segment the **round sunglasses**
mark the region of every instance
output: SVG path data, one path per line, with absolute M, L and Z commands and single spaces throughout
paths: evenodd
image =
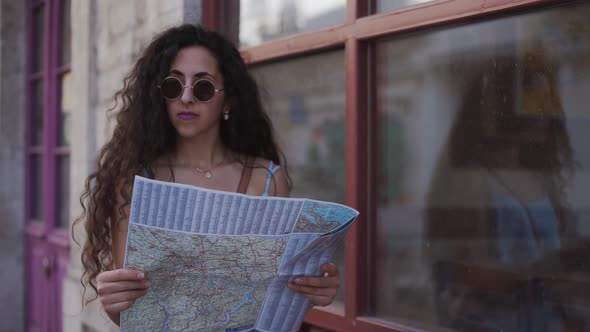
M 191 88 L 194 97 L 201 102 L 208 102 L 214 97 L 216 93 L 223 90 L 224 88 L 216 89 L 212 81 L 203 78 L 196 81 L 191 85 L 183 85 L 181 81 L 175 77 L 171 76 L 164 79 L 158 87 L 159 87 L 163 97 L 169 100 L 175 100 L 181 97 L 181 96 L 185 88 Z

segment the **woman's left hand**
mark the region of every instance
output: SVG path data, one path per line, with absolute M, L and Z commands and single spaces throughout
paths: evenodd
M 336 265 L 332 263 L 326 263 L 321 266 L 320 269 L 324 276 L 314 277 L 305 277 L 301 276 L 295 278 L 294 282 L 289 282 L 289 287 L 296 292 L 310 300 L 315 305 L 322 306 L 326 306 L 332 303 L 337 293 L 337 290 L 340 285 L 339 271 Z

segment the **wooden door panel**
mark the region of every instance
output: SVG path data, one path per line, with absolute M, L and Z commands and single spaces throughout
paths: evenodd
M 27 300 L 28 306 L 27 331 L 47 331 L 47 324 L 49 315 L 50 301 L 49 293 L 47 291 L 50 287 L 50 279 L 46 276 L 51 265 L 51 257 L 47 244 L 41 239 L 32 236 L 28 236 L 28 246 L 27 250 L 29 258 L 27 272 Z
M 69 252 L 68 247 L 57 246 L 53 246 L 54 256 L 54 271 L 52 272 L 51 279 L 52 298 L 51 303 L 52 305 L 51 316 L 53 320 L 51 325 L 54 327 L 54 331 L 59 332 L 63 331 L 63 291 L 64 287 L 63 286 L 65 278 L 67 274 L 69 263 Z

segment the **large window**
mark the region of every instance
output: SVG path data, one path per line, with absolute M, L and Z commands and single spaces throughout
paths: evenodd
M 306 318 L 308 330 L 367 331 L 579 331 L 590 330 L 590 270 L 585 261 L 590 253 L 590 151 L 586 146 L 590 140 L 590 60 L 590 4 L 586 1 L 506 1 L 460 0 L 373 1 L 349 0 L 333 8 L 344 16 L 312 26 L 299 23 L 299 28 L 267 39 L 252 31 L 242 13 L 254 7 L 246 1 L 203 2 L 210 10 L 205 22 L 239 42 L 259 81 L 267 89 L 266 102 L 288 160 L 294 183 L 293 195 L 340 201 L 357 208 L 362 214 L 348 236 L 340 264 L 344 284 L 335 306 L 312 309 Z M 302 1 L 293 13 L 312 12 L 315 3 Z M 309 22 L 299 18 L 289 22 Z
M 568 6 L 382 40 L 376 42 L 378 159 L 377 163 L 375 252 L 376 264 L 376 298 L 373 314 L 381 318 L 446 326 L 463 331 L 496 330 L 521 331 L 540 331 L 540 324 L 547 325 L 550 331 L 567 331 L 567 325 L 590 328 L 588 314 L 590 297 L 577 299 L 564 291 L 564 287 L 577 288 L 577 274 L 584 269 L 580 266 L 560 266 L 568 260 L 583 260 L 589 249 L 583 245 L 590 235 L 587 231 L 588 204 L 583 201 L 588 194 L 590 163 L 590 152 L 587 148 L 590 114 L 584 107 L 590 100 L 580 87 L 590 88 L 589 71 L 590 39 L 581 37 L 590 33 L 590 4 Z

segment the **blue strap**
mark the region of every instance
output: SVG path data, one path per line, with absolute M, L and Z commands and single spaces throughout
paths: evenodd
M 280 167 L 280 165 L 274 165 L 273 161 L 271 160 L 269 161 L 268 174 L 265 189 L 263 193 L 262 192 L 262 196 L 269 196 L 269 189 L 272 177 Z

